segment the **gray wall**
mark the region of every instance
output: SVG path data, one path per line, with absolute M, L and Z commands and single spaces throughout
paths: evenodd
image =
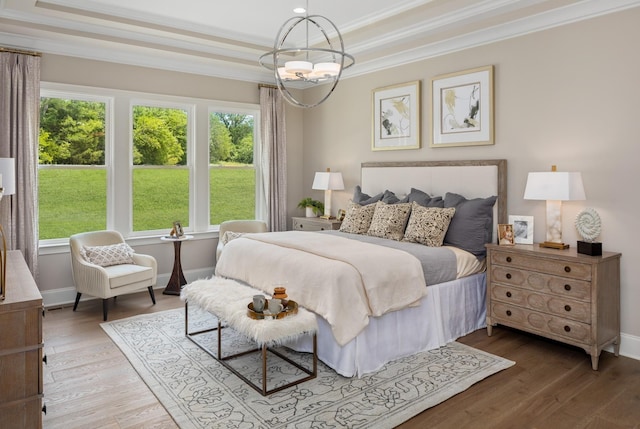
M 294 206 L 304 195 L 322 199 L 322 192 L 310 190 L 314 172 L 329 168 L 343 173 L 347 191 L 333 193 L 333 210 L 346 206 L 353 187 L 359 183 L 360 163 L 364 161 L 391 161 L 507 158 L 508 162 L 508 214 L 535 216 L 535 241 L 544 241 L 545 203 L 540 201 L 525 201 L 522 197 L 528 171 L 547 171 L 553 163 L 562 171 L 581 171 L 588 200 L 563 204 L 563 229 L 565 241 L 574 246 L 578 238 L 572 221 L 583 207 L 593 207 L 599 212 L 603 223 L 602 239 L 604 250 L 622 252 L 622 353 L 640 358 L 640 314 L 635 307 L 640 300 L 640 290 L 633 279 L 640 276 L 640 251 L 637 246 L 638 232 L 633 226 L 640 207 L 635 190 L 640 178 L 635 122 L 636 104 L 640 97 L 640 88 L 636 83 L 640 70 L 637 42 L 640 38 L 640 7 L 627 11 L 544 31 L 387 70 L 343 80 L 329 100 L 317 108 L 305 110 L 289 108 L 287 112 L 288 152 L 288 207 L 291 214 L 302 214 Z M 485 65 L 495 65 L 495 146 L 429 148 L 430 79 L 435 76 Z M 255 103 L 258 99 L 257 85 L 253 84 L 47 55 L 43 55 L 42 80 L 49 81 Z M 415 80 L 422 80 L 422 150 L 371 152 L 371 94 L 373 89 Z M 39 285 L 43 291 L 72 286 L 67 254 L 42 255 Z M 182 248 L 187 277 L 211 268 L 215 238 L 187 244 Z M 143 248 L 158 257 L 161 273 L 169 274 L 173 255 L 169 246 L 151 243 Z
M 578 212 L 586 207 L 594 207 L 602 217 L 603 229 L 600 239 L 606 251 L 621 252 L 621 294 L 623 349 L 640 358 L 640 312 L 635 308 L 640 301 L 640 291 L 634 278 L 640 277 L 639 231 L 634 227 L 640 208 L 637 189 L 640 179 L 638 164 L 638 133 L 635 128 L 636 105 L 640 96 L 640 87 L 636 82 L 640 72 L 640 56 L 636 45 L 640 37 L 640 8 L 564 26 L 367 75 L 343 80 L 326 104 L 304 112 L 304 188 L 311 197 L 322 198 L 321 192 L 310 190 L 314 171 L 321 171 L 327 167 L 342 172 L 347 190 L 333 193 L 333 209 L 345 208 L 353 187 L 359 183 L 361 161 L 390 161 L 506 158 L 508 162 L 508 214 L 535 216 L 535 241 L 545 241 L 545 203 L 541 201 L 524 201 L 523 194 L 528 171 L 548 171 L 553 163 L 562 171 L 581 171 L 588 200 L 563 203 L 563 239 L 574 247 L 578 238 L 573 223 Z M 429 148 L 430 80 L 433 76 L 494 64 L 495 108 L 495 142 L 493 146 Z M 371 152 L 372 89 L 415 80 L 422 81 L 422 148 L 418 150 Z

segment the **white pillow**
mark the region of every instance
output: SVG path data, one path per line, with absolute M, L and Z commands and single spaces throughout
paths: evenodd
M 93 264 L 102 266 L 103 267 L 122 264 L 134 264 L 133 257 L 134 251 L 127 243 L 118 243 L 118 244 L 102 246 L 83 246 L 81 250 L 81 254 L 85 260 Z

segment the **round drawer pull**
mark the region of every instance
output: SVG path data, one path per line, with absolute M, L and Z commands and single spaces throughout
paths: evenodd
M 509 255 L 506 259 L 506 261 L 510 263 L 511 261 L 512 263 L 512 259 Z
M 565 311 L 570 312 L 571 310 L 571 306 L 569 305 L 565 305 L 564 307 Z
M 506 312 L 507 316 L 511 316 L 512 314 L 511 310 L 507 310 Z
M 506 276 L 507 279 L 511 279 L 512 277 L 513 276 L 509 273 L 507 273 Z
M 571 331 L 571 327 L 570 326 L 566 326 L 565 324 L 564 329 L 565 332 L 569 332 Z
M 565 265 L 564 270 L 566 273 L 570 273 L 571 271 L 571 267 L 567 266 L 566 267 Z
M 507 293 L 506 291 L 506 296 L 510 298 L 512 297 L 512 294 L 509 290 Z
M 566 291 L 570 291 L 571 290 L 571 286 L 570 284 L 566 284 L 565 283 L 564 288 Z

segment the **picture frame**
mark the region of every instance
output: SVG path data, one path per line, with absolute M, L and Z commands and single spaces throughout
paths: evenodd
M 415 149 L 419 149 L 421 145 L 421 133 L 420 128 L 421 116 L 420 109 L 421 83 L 419 80 L 401 84 L 374 89 L 372 93 L 373 114 L 372 145 L 372 151 Z
M 481 67 L 437 76 L 431 79 L 431 131 L 430 147 L 450 147 L 461 146 L 494 145 L 494 112 L 493 65 Z
M 513 226 L 512 224 L 498 224 L 498 245 L 507 245 L 511 246 L 515 245 Z
M 184 236 L 184 233 L 183 228 L 180 221 L 174 221 L 173 224 L 173 226 L 175 233 L 176 238 L 180 238 Z
M 516 244 L 533 244 L 534 224 L 534 217 L 532 216 L 509 215 L 509 223 L 514 225 L 514 240 Z
M 337 215 L 336 219 L 339 221 L 343 222 L 346 215 L 346 211 L 343 209 L 339 209 L 337 213 Z

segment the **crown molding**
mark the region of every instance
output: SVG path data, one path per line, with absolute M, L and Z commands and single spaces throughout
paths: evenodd
M 272 72 L 262 69 L 258 63 L 258 57 L 263 53 L 254 47 L 226 45 L 209 40 L 197 42 L 195 38 L 184 37 L 170 38 L 131 31 L 114 35 L 108 33 L 107 29 L 80 23 L 67 32 L 56 31 L 56 27 L 68 24 L 55 17 L 43 24 L 28 14 L 6 9 L 0 11 L 0 32 L 4 45 L 22 49 L 36 50 L 42 53 L 76 57 L 222 78 L 261 83 L 273 82 Z M 553 10 L 448 39 L 400 51 L 365 62 L 357 62 L 356 66 L 344 71 L 343 79 L 350 78 L 524 35 L 640 6 L 640 0 L 585 0 Z M 411 40 L 444 25 L 461 22 L 479 13 L 490 13 L 498 7 L 508 7 L 516 0 L 481 2 L 460 11 L 457 16 L 445 15 L 444 21 L 432 20 L 384 35 L 384 43 L 379 40 L 370 40 L 364 43 L 351 45 L 347 49 L 357 58 L 358 53 L 373 52 L 382 44 Z M 19 26 L 21 22 L 32 22 L 36 27 L 37 36 L 12 33 L 5 30 L 9 24 Z M 74 32 L 103 34 L 105 39 L 91 39 L 85 36 L 77 38 Z M 127 38 L 141 44 L 126 44 Z

